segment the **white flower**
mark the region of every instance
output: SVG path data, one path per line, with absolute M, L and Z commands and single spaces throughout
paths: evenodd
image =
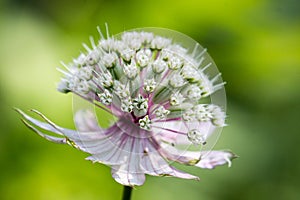
M 212 115 L 211 111 L 208 108 L 207 110 L 207 105 L 205 104 L 200 104 L 196 106 L 195 105 L 194 109 L 196 117 L 197 120 L 205 122 L 211 120 L 213 116 Z
M 83 46 L 88 52 L 80 54 L 70 65 L 64 65 L 66 71 L 60 70 L 64 75 L 58 87 L 59 91 L 65 93 L 72 92 L 112 115 L 116 121 L 108 128 L 100 127 L 94 113 L 90 110 L 82 109 L 77 111 L 74 117 L 77 130 L 73 130 L 59 127 L 37 111 L 33 110 L 43 121 L 37 120 L 18 110 L 25 125 L 47 140 L 58 143 L 70 145 L 89 154 L 88 160 L 110 166 L 113 178 L 121 184 L 130 186 L 141 185 L 145 182 L 145 174 L 156 176 L 170 176 L 188 179 L 199 179 L 197 177 L 178 170 L 169 164 L 173 162 L 205 168 L 213 168 L 218 165 L 230 164 L 235 155 L 227 151 L 202 151 L 196 148 L 210 142 L 208 138 L 220 127 L 226 126 L 225 120 L 226 116 L 222 105 L 213 105 L 213 93 L 222 88 L 224 84 L 218 74 L 210 80 L 205 72 L 212 62 L 202 67 L 202 62 L 207 54 L 204 50 L 198 51 L 199 45 L 195 43 L 195 47 L 183 47 L 184 40 L 176 43 L 173 31 L 170 38 L 160 36 L 150 32 L 131 31 L 122 33 L 120 37 L 110 37 L 108 33 L 105 39 L 100 31 L 101 38 L 97 45 L 91 38 L 92 49 L 85 45 Z M 189 148 L 192 144 L 196 146 L 193 151 Z M 194 48 L 193 53 L 189 53 L 190 48 Z
M 207 106 L 208 111 L 212 112 L 211 113 L 212 119 L 212 121 L 214 125 L 222 127 L 222 126 L 226 126 L 225 121 L 226 116 L 224 112 L 222 111 L 220 107 L 211 104 Z

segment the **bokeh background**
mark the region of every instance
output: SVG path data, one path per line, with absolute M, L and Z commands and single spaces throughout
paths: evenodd
M 104 26 L 104 22 L 108 23 L 112 34 L 139 27 L 161 27 L 173 29 L 189 35 L 207 48 L 223 75 L 226 85 L 228 105 L 228 126 L 224 130 L 215 149 L 229 148 L 241 157 L 233 162 L 231 169 L 224 166 L 211 171 L 192 168 L 186 170 L 201 177 L 201 182 L 182 180 L 171 178 L 147 177 L 146 184 L 134 190 L 132 200 L 148 200 L 152 199 L 173 200 L 179 199 L 226 200 L 253 200 L 280 199 L 289 200 L 300 199 L 300 130 L 300 10 L 300 0 L 213 0 L 209 1 L 195 0 L 176 1 L 170 0 L 153 0 L 149 1 L 133 0 L 74 0 L 70 1 L 54 0 L 0 0 L 0 199 L 7 200 L 23 199 L 38 200 L 75 200 L 98 199 L 105 200 L 121 198 L 122 187 L 112 179 L 108 167 L 98 164 L 93 164 L 84 160 L 87 155 L 67 146 L 56 145 L 46 141 L 35 135 L 22 124 L 12 107 L 16 106 L 22 109 L 36 108 L 59 124 L 70 128 L 74 127 L 72 119 L 72 96 L 60 94 L 55 88 L 61 74 L 55 70 L 61 60 L 68 62 L 82 50 L 81 42 L 88 42 L 88 35 L 97 36 L 96 25 Z

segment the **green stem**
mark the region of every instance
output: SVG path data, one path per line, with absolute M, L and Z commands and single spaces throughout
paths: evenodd
M 131 196 L 132 187 L 128 186 L 124 186 L 123 195 L 122 200 L 130 200 Z

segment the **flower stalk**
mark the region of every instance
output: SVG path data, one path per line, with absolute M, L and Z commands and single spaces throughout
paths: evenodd
M 128 186 L 124 186 L 122 200 L 130 200 L 131 199 L 132 187 Z

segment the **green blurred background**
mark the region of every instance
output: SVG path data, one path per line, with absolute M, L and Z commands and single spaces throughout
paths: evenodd
M 198 0 L 172 1 L 153 0 L 149 1 L 133 0 L 124 1 L 112 0 L 74 0 L 70 1 L 54 0 L 0 0 L 0 150 L 0 199 L 7 200 L 23 199 L 38 200 L 70 199 L 74 200 L 97 199 L 105 200 L 121 198 L 122 187 L 112 179 L 108 167 L 83 160 L 87 155 L 67 146 L 55 145 L 40 138 L 29 130 L 20 122 L 19 117 L 13 110 L 14 106 L 24 109 L 36 108 L 59 124 L 68 127 L 73 127 L 71 95 L 63 95 L 56 91 L 56 83 L 61 75 L 56 70 L 60 60 L 68 62 L 82 50 L 81 42 L 88 42 L 88 35 L 97 35 L 96 26 L 108 22 L 111 33 L 115 34 L 128 29 L 151 26 L 169 28 L 187 34 L 207 48 L 223 75 L 226 85 L 228 105 L 228 126 L 224 130 L 215 149 L 229 148 L 241 157 L 233 162 L 232 168 L 220 167 L 212 171 L 192 168 L 186 170 L 202 177 L 200 182 L 171 178 L 147 177 L 146 184 L 134 190 L 133 200 L 161 199 L 165 200 L 188 199 L 223 200 L 300 199 L 300 158 L 299 154 L 300 138 L 299 126 L 300 114 L 300 0 L 220 0 L 202 1 Z

